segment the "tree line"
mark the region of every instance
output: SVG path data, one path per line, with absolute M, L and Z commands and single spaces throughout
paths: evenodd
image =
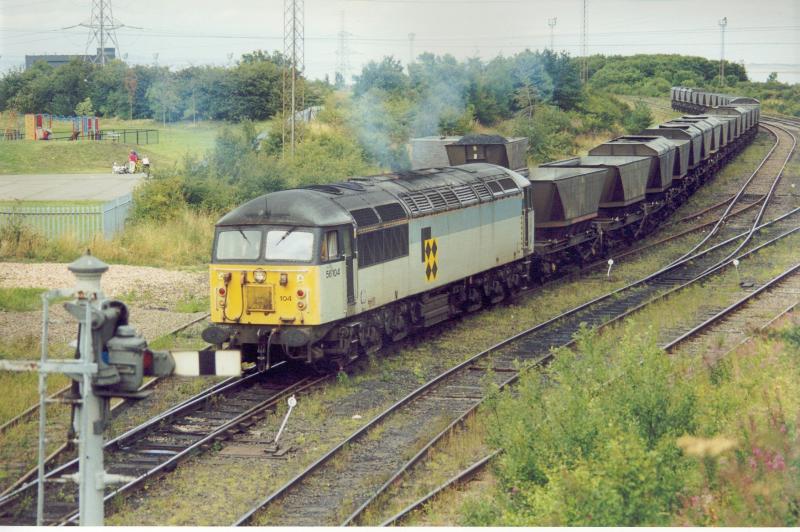
M 194 66 L 177 70 L 155 65 L 128 65 L 120 60 L 115 60 L 102 67 L 77 58 L 62 66 L 53 67 L 40 60 L 29 69 L 9 71 L 0 80 L 0 110 L 12 109 L 20 113 L 41 113 L 72 115 L 80 103 L 89 99 L 94 113 L 101 116 L 134 119 L 150 118 L 167 121 L 198 119 L 237 121 L 248 119 L 265 120 L 280 112 L 283 71 L 288 64 L 280 54 L 255 51 L 244 55 L 233 66 Z M 326 82 L 301 80 L 304 85 L 307 103 L 315 105 L 329 88 Z
M 13 109 L 21 113 L 74 114 L 78 105 L 89 99 L 94 113 L 104 117 L 149 118 L 170 121 L 195 118 L 232 121 L 269 119 L 281 111 L 282 72 L 289 65 L 280 53 L 257 50 L 243 56 L 231 66 L 193 66 L 176 70 L 154 65 L 128 65 L 118 59 L 103 67 L 77 59 L 56 69 L 40 61 L 27 70 L 13 70 L 0 77 L 0 110 Z M 508 57 L 500 56 L 487 61 L 475 57 L 460 61 L 449 55 L 422 54 L 407 67 L 393 57 L 369 62 L 353 80 L 353 94 L 357 98 L 376 92 L 388 98 L 415 101 L 419 110 L 414 129 L 423 133 L 438 133 L 437 129 L 453 130 L 472 120 L 488 126 L 529 111 L 538 104 L 552 105 L 564 111 L 579 109 L 586 99 L 579 77 L 578 60 L 563 53 L 526 50 Z M 590 79 L 587 89 L 627 94 L 664 95 L 672 85 L 704 86 L 715 81 L 719 63 L 704 58 L 675 55 L 595 56 L 588 58 Z M 345 80 L 337 74 L 336 81 L 300 79 L 305 89 L 307 105 L 317 105 L 335 88 L 344 86 Z M 726 71 L 729 86 L 748 80 L 744 66 L 727 62 Z

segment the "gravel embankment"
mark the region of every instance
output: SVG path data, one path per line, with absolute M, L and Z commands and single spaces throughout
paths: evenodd
M 207 294 L 207 272 L 186 272 L 139 266 L 112 265 L 102 278 L 101 284 L 107 297 L 127 300 L 131 315 L 131 322 L 148 340 L 152 340 L 203 314 L 206 310 L 196 313 L 179 313 L 174 311 L 176 302 L 193 297 L 200 298 Z M 0 263 L 0 287 L 60 288 L 73 286 L 75 281 L 66 264 L 54 263 L 8 263 Z M 26 312 L 0 312 L 0 334 L 7 341 L 30 335 L 39 336 L 41 332 L 41 310 Z M 76 322 L 59 304 L 51 307 L 50 318 L 50 343 L 65 343 L 74 339 L 77 329 Z

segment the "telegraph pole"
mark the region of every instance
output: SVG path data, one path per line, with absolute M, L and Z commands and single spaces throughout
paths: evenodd
M 585 84 L 588 80 L 588 53 L 587 30 L 587 0 L 583 0 L 582 20 L 581 37 L 581 81 Z
M 556 25 L 557 21 L 557 17 L 553 17 L 555 18 L 549 18 L 547 23 L 550 28 L 550 48 L 551 52 L 554 52 L 554 29 Z
M 718 21 L 721 31 L 721 55 L 719 77 L 720 75 L 720 86 L 725 86 L 725 29 L 727 25 L 727 16 Z
M 285 157 L 285 149 L 288 137 L 290 149 L 290 157 L 294 157 L 296 142 L 301 133 L 301 129 L 297 127 L 296 122 L 298 110 L 304 110 L 304 96 L 303 83 L 299 83 L 299 78 L 304 70 L 304 0 L 284 0 L 284 61 L 289 63 L 283 67 L 283 152 Z

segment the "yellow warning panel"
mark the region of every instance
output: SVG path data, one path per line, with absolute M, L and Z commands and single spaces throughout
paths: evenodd
M 438 245 L 437 238 L 426 239 L 424 243 L 425 261 L 425 272 L 427 281 L 431 282 L 436 280 L 438 272 Z

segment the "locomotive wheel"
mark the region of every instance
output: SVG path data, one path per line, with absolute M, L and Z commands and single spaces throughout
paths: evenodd
M 383 346 L 383 335 L 375 325 L 370 325 L 363 328 L 359 339 L 361 346 L 365 352 L 369 354 L 377 352 Z
M 469 288 L 468 303 L 466 310 L 469 312 L 473 312 L 479 310 L 483 305 L 483 300 L 481 292 L 478 287 L 472 286 Z

